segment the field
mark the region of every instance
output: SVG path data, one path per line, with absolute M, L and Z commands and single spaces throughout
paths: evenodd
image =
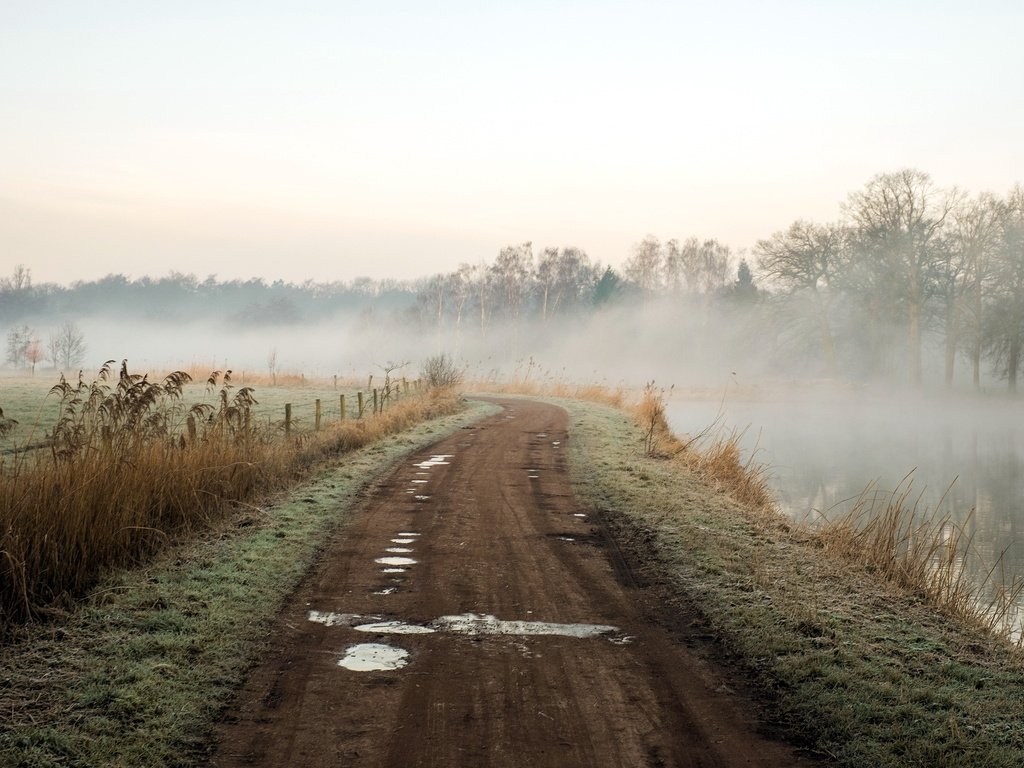
M 298 380 L 276 388 L 267 399 L 217 373 L 198 383 L 183 371 L 150 378 L 122 368 L 104 367 L 95 380 L 60 381 L 50 392 L 35 381 L 20 381 L 2 391 L 14 397 L 4 417 L 18 421 L 0 468 L 0 634 L 27 618 L 65 609 L 109 567 L 142 562 L 176 536 L 205 527 L 230 509 L 297 480 L 324 458 L 358 447 L 456 406 L 450 393 L 440 388 L 420 392 L 417 383 L 387 381 L 383 394 L 375 389 L 359 412 L 361 393 Z M 342 396 L 354 404 L 343 420 L 339 416 Z M 321 399 L 319 419 L 316 404 Z

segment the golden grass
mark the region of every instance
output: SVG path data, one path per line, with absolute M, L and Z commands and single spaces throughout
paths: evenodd
M 71 384 L 63 379 L 51 392 L 60 400 L 60 415 L 51 433 L 50 450 L 17 455 L 0 466 L 0 632 L 11 623 L 61 609 L 92 585 L 105 568 L 143 561 L 174 537 L 206 525 L 232 507 L 291 482 L 306 468 L 324 457 L 360 447 L 426 418 L 456 409 L 454 394 L 440 390 L 398 401 L 371 418 L 333 422 L 320 431 L 286 436 L 281 429 L 261 425 L 249 415 L 256 401 L 252 388 L 234 389 L 229 379 L 211 374 L 207 385 L 219 389 L 218 405 L 199 404 L 187 409 L 181 402 L 181 389 L 191 376 L 175 371 L 158 383 L 128 371 L 124 363 L 116 380 L 108 363 L 94 382 Z
M 827 553 L 864 566 L 870 571 L 925 599 L 965 624 L 975 626 L 1020 643 L 1018 613 L 1024 582 L 1019 577 L 1008 580 L 1002 571 L 1003 553 L 993 563 L 986 566 L 973 544 L 973 537 L 969 530 L 974 513 L 973 509 L 962 523 L 955 521 L 950 514 L 932 515 L 919 509 L 919 499 L 911 501 L 912 482 L 909 474 L 891 494 L 879 494 L 872 486 L 862 492 L 847 511 L 830 517 L 826 516 L 804 529 L 813 530 L 814 539 Z M 978 565 L 982 578 L 972 575 L 970 564 Z

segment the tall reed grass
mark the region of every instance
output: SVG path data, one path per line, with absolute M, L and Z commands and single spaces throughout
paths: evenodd
M 49 450 L 20 454 L 0 464 L 0 631 L 28 618 L 64 610 L 71 600 L 93 585 L 104 569 L 143 561 L 173 538 L 209 524 L 230 508 L 293 481 L 308 466 L 328 456 L 359 447 L 426 418 L 455 410 L 458 402 L 451 392 L 439 389 L 400 401 L 373 418 L 335 422 L 322 431 L 285 437 L 283 431 L 251 417 L 256 394 L 250 387 L 234 388 L 229 373 L 212 373 L 206 383 L 217 404 L 183 405 L 181 393 L 192 377 L 183 371 L 173 372 L 157 383 L 129 372 L 125 362 L 115 376 L 110 360 L 93 382 L 61 380 L 50 392 L 60 402 L 60 414 L 49 437 Z
M 872 484 L 855 499 L 847 510 L 821 514 L 818 520 L 803 523 L 803 529 L 813 531 L 815 541 L 830 554 L 861 565 L 885 579 L 919 595 L 956 619 L 1020 643 L 1019 611 L 1024 582 L 1020 577 L 1007 577 L 1003 569 L 1005 550 L 987 565 L 974 544 L 972 526 L 974 510 L 960 523 L 948 513 L 937 515 L 920 508 L 920 495 L 913 497 L 912 472 L 890 493 L 881 493 Z

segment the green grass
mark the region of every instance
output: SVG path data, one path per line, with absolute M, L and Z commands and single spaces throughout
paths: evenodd
M 272 620 L 314 560 L 329 533 L 344 523 L 358 503 L 358 494 L 405 454 L 430 444 L 495 409 L 477 403 L 460 414 L 431 421 L 335 459 L 313 479 L 275 503 L 246 508 L 203 536 L 167 549 L 146 567 L 111 573 L 67 620 L 27 628 L 20 640 L 0 651 L 0 765 L 16 768 L 34 766 L 192 766 L 203 760 L 214 722 L 261 651 Z
M 640 564 L 646 579 L 661 583 L 672 600 L 698 612 L 721 652 L 757 689 L 771 723 L 796 743 L 847 766 L 966 766 L 1024 766 L 1024 722 L 1021 718 L 1024 666 L 1019 653 L 1003 642 L 939 612 L 924 596 L 903 591 L 858 567 L 829 558 L 811 538 L 710 488 L 681 464 L 647 456 L 644 432 L 619 411 L 591 403 L 560 401 L 572 414 L 571 458 L 578 494 L 601 512 L 625 550 Z

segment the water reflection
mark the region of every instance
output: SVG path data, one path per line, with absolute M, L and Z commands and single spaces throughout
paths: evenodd
M 1024 520 L 1024 463 L 1020 425 L 1024 424 L 1024 404 L 1007 400 L 930 399 L 892 399 L 867 395 L 840 399 L 814 398 L 762 401 L 745 400 L 723 401 L 675 400 L 667 404 L 668 417 L 675 432 L 692 434 L 710 425 L 721 411 L 725 427 L 746 429 L 740 441 L 747 455 L 770 467 L 771 482 L 782 509 L 796 520 L 844 511 L 872 483 L 886 500 L 910 472 L 912 485 L 911 501 L 917 500 L 920 509 L 944 515 L 965 526 L 982 561 L 970 567 L 977 570 L 996 561 L 1003 552 L 1007 579 L 1024 575 L 1024 542 L 1020 533 Z

